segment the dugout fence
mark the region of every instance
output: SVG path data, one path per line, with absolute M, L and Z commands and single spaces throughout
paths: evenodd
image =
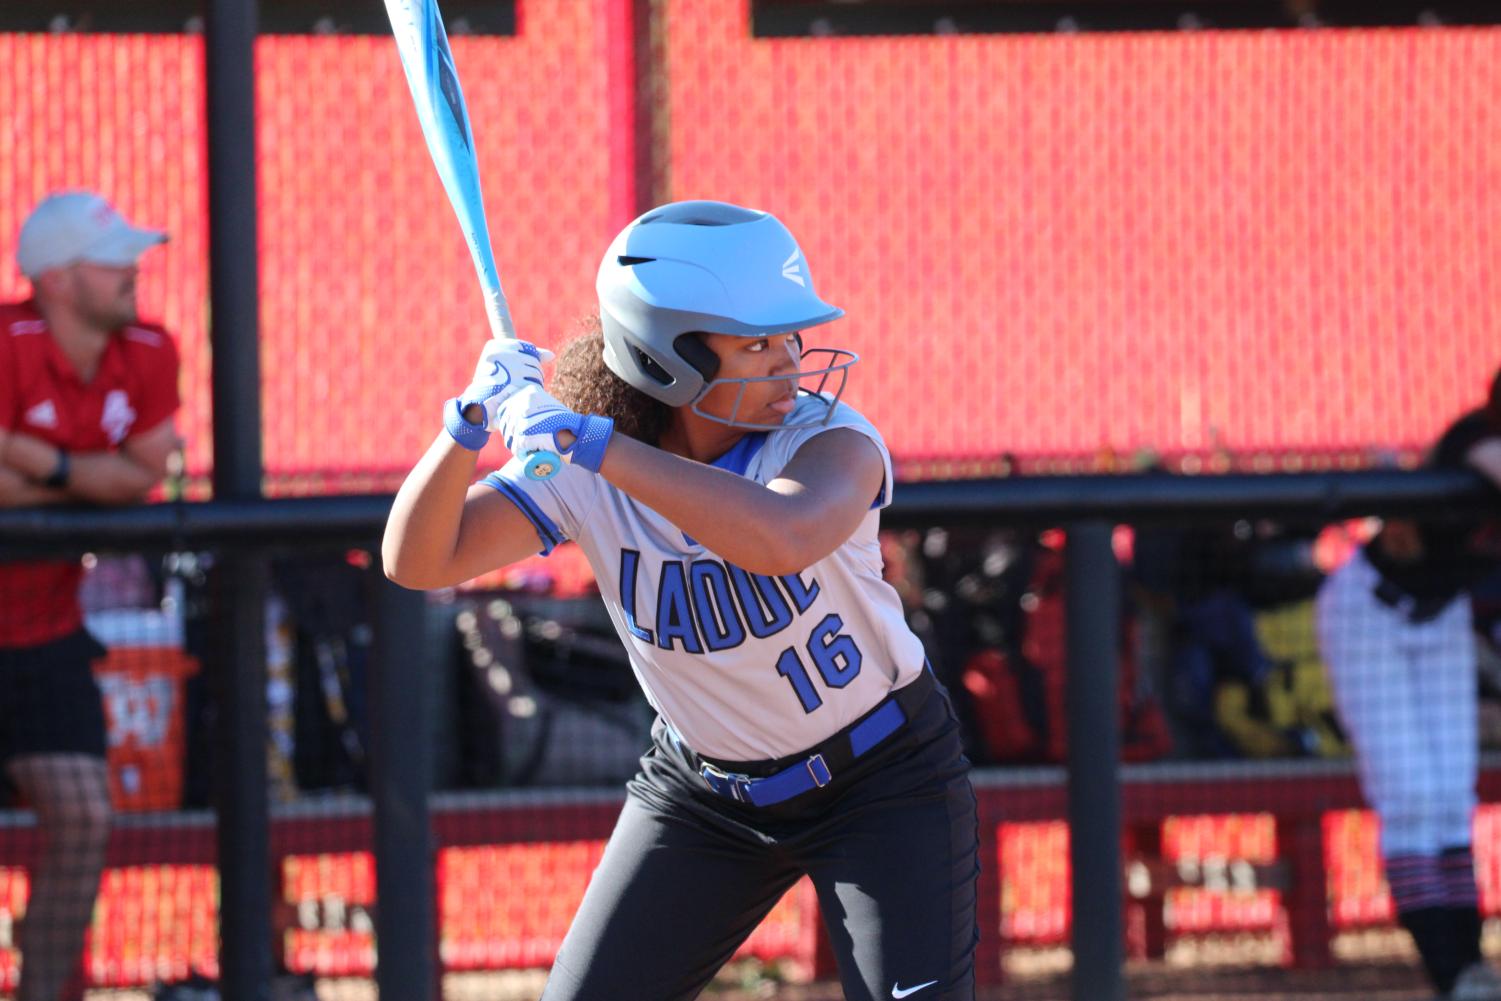
M 182 339 L 189 493 L 219 499 L 112 511 L 0 511 L 0 557 L 90 557 L 97 627 L 114 650 L 99 669 L 112 722 L 117 811 L 87 965 L 73 984 L 141 989 L 202 974 L 236 1000 L 309 975 L 403 998 L 434 997 L 444 975 L 546 966 L 613 818 L 641 715 L 575 569 L 519 572 L 428 603 L 384 584 L 370 556 L 389 497 L 262 501 L 259 493 L 388 488 L 432 433 L 428 414 L 469 360 L 478 314 L 459 242 L 415 136 L 394 54 L 382 39 L 305 36 L 254 40 L 254 3 L 211 3 L 205 36 L 0 35 L 0 98 L 12 110 L 17 152 L 0 170 L 6 231 L 47 187 L 110 182 L 130 216 L 174 231 L 164 275 L 147 277 L 142 302 Z M 744 0 L 535 0 L 514 37 L 455 38 L 490 184 L 499 254 L 524 327 L 551 344 L 589 307 L 597 248 L 642 206 L 671 197 L 724 196 L 779 211 L 806 240 L 823 288 L 865 320 L 852 333 L 873 378 L 855 390 L 908 469 L 938 476 L 1086 468 L 1150 442 L 1187 468 L 1361 466 L 1373 441 L 1412 451 L 1493 357 L 1486 258 L 1494 228 L 1471 129 L 1485 133 L 1499 35 L 1487 30 L 767 40 L 752 37 Z M 1251 686 L 1208 625 L 1182 650 L 1180 599 L 1222 579 L 1265 522 L 1298 527 L 1300 553 L 1348 515 L 1476 515 L 1482 497 L 1464 476 L 1372 472 L 1302 476 L 1065 478 L 904 484 L 890 516 L 889 563 L 921 567 L 904 585 L 968 718 L 984 821 L 981 982 L 1012 997 L 1034 974 L 1017 957 L 1062 952 L 1074 981 L 1034 980 L 1043 996 L 1119 997 L 1123 960 L 1145 960 L 1180 987 L 1200 974 L 1168 961 L 1184 942 L 1247 935 L 1272 988 L 1298 970 L 1335 969 L 1345 981 L 1371 965 L 1340 941 L 1392 918 L 1353 769 L 1299 679 L 1318 678 L 1305 600 L 1239 609 L 1266 655 Z M 795 890 L 748 943 L 744 954 L 827 978 L 811 896 Z M 26 810 L 0 813 L 0 938 L 25 908 L 38 841 Z M 1208 672 L 1211 684 L 1154 731 L 1144 663 Z M 1497 815 L 1485 805 L 1474 823 L 1485 913 L 1498 911 Z M 1173 571 L 1144 581 L 1143 540 Z M 358 387 L 382 387 L 380 433 Z M 1016 400 L 977 422 L 966 401 Z M 1275 545 L 1242 584 L 1277 573 Z M 852 217 L 890 239 L 849 241 Z M 945 400 L 910 391 L 919 370 Z M 1411 975 L 1400 954 L 1375 977 Z M 1501 794 L 1487 758 L 1481 798 Z
M 560 622 L 589 636 L 588 597 L 558 600 L 524 588 L 431 598 L 387 584 L 370 554 L 390 503 L 384 495 L 234 502 L 168 503 L 116 510 L 42 509 L 0 511 L 0 555 L 7 559 L 88 555 L 99 574 L 102 554 L 148 554 L 160 581 L 198 574 L 195 588 L 161 587 L 143 609 L 96 609 L 91 624 L 137 660 L 103 667 L 134 684 L 115 688 L 115 728 L 134 720 L 136 783 L 180 770 L 175 787 L 118 813 L 83 983 L 124 988 L 249 968 L 262 977 L 372 978 L 386 996 L 439 997 L 444 972 L 546 967 L 621 802 L 620 785 L 513 774 L 458 782 L 439 760 L 455 753 L 447 707 L 465 700 L 440 664 L 455 654 L 490 678 L 519 654 L 494 643 L 528 638 L 523 609 L 545 609 L 555 645 Z M 1072 984 L 1035 987 L 1092 999 L 1123 996 L 1125 958 L 1161 959 L 1173 941 L 1216 929 L 1265 932 L 1260 965 L 1273 972 L 1350 965 L 1332 946 L 1339 931 L 1389 922 L 1350 761 L 1302 755 L 1205 759 L 1167 752 L 1129 764 L 1132 722 L 1120 713 L 1122 618 L 1140 619 L 1119 560 L 1122 527 L 1221 525 L 1229 518 L 1321 525 L 1375 513 L 1473 518 L 1491 499 L 1467 474 L 1383 472 L 1225 477 L 1068 477 L 903 484 L 885 522 L 890 535 L 1040 530 L 1063 526 L 1064 749 L 986 762 L 975 772 L 982 813 L 980 982 L 992 991 L 1019 974 L 1012 952 L 1065 944 L 1072 957 Z M 288 693 L 328 707 L 328 637 L 276 650 L 289 606 L 310 614 L 284 568 L 319 565 L 303 584 L 328 606 L 357 593 L 368 656 L 362 694 L 344 688 L 345 706 L 363 704 L 350 728 L 369 753 L 351 773 L 297 785 L 311 766 L 278 775 Z M 792 891 L 743 951 L 803 976 L 832 976 L 810 893 Z M 187 711 L 186 678 L 172 676 L 179 655 L 195 660 L 207 687 L 210 751 L 181 730 L 166 760 L 142 742 L 165 705 Z M 25 909 L 25 869 L 39 847 L 24 810 L 0 812 L 1 904 L 12 921 Z M 242 751 L 222 733 L 232 728 L 267 750 L 259 783 L 236 771 Z M 608 650 L 575 642 L 571 668 L 597 682 L 611 670 Z M 174 602 L 192 603 L 197 640 L 160 629 Z M 1485 867 L 1497 867 L 1492 815 L 1483 807 L 1476 847 Z M 219 911 L 216 887 L 238 882 L 259 888 L 242 894 L 234 923 Z M 245 608 L 244 592 L 222 581 L 262 577 L 271 604 Z M 972 704 L 974 673 L 948 663 L 946 681 Z M 238 616 L 266 640 L 234 648 L 210 637 L 235 635 Z M 1481 798 L 1501 799 L 1501 773 L 1487 757 Z M 499 623 L 489 643 L 467 639 L 486 614 Z M 928 586 L 954 600 L 966 590 L 933 574 Z M 327 751 L 328 737 L 307 728 L 292 735 Z M 225 824 L 261 815 L 259 829 L 226 833 Z M 286 657 L 326 687 L 299 685 Z M 206 802 L 201 787 L 205 752 L 214 760 Z M 224 997 L 262 986 L 224 981 Z M 944 645 L 930 618 L 925 640 Z M 599 723 L 572 734 L 610 732 Z

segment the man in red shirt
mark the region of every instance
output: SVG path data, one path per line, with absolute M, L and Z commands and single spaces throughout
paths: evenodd
M 138 321 L 136 301 L 137 259 L 167 235 L 132 226 L 98 195 L 74 190 L 46 197 L 21 226 L 16 263 L 34 287 L 30 301 L 0 305 L 0 505 L 9 507 L 65 503 L 125 504 L 140 500 L 163 479 L 178 440 L 172 418 L 178 406 L 178 351 L 165 329 Z M 20 940 L 24 958 L 17 1001 L 56 1001 L 77 964 L 98 888 L 110 823 L 105 720 L 91 664 L 106 651 L 85 631 L 77 590 L 83 572 L 77 560 L 0 564 L 0 763 L 36 812 L 45 847 L 31 878 L 27 912 Z

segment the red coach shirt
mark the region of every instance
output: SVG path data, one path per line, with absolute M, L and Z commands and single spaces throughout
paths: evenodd
M 8 431 L 28 434 L 75 453 L 115 450 L 133 436 L 153 430 L 177 410 L 179 361 L 175 344 L 163 328 L 149 324 L 132 324 L 112 333 L 94 379 L 85 385 L 54 339 L 32 303 L 0 304 L 0 426 Z M 58 639 L 78 629 L 83 621 L 77 593 L 83 570 L 77 561 L 0 563 L 0 647 L 29 646 Z

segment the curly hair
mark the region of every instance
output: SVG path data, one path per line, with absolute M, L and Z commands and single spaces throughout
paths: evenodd
M 563 345 L 559 352 L 554 375 L 549 386 L 550 393 L 566 406 L 578 413 L 604 416 L 614 418 L 616 431 L 653 446 L 657 445 L 671 418 L 671 408 L 624 382 L 605 365 L 603 358 L 604 339 L 599 320 L 596 316 L 582 322 L 583 332 Z

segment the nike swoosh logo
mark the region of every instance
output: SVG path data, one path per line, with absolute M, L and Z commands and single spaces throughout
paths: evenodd
M 939 980 L 930 980 L 930 981 L 904 989 L 899 986 L 899 983 L 894 983 L 891 993 L 892 998 L 900 1000 L 927 988 L 937 984 Z

